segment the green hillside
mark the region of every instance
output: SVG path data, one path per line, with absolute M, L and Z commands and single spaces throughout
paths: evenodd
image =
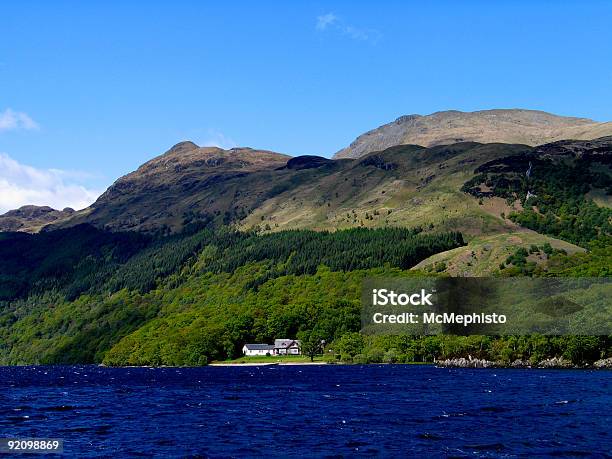
M 419 269 L 429 272 L 444 272 L 452 276 L 473 276 L 477 277 L 493 275 L 499 271 L 502 264 L 520 248 L 527 250 L 534 246 L 540 247 L 549 244 L 552 248 L 567 254 L 584 253 L 585 249 L 570 243 L 533 232 L 523 230 L 498 235 L 473 238 L 466 246 L 457 248 L 433 255 L 417 264 L 413 269 Z M 539 264 L 546 262 L 547 255 L 544 253 L 533 257 L 529 260 Z
M 610 342 L 605 338 L 577 342 L 551 337 L 522 338 L 522 348 L 508 338 L 442 337 L 366 337 L 356 334 L 360 327 L 360 288 L 362 278 L 370 276 L 415 276 L 436 274 L 408 269 L 435 252 L 447 252 L 464 243 L 457 233 L 425 234 L 419 229 L 359 229 L 329 233 L 314 233 L 307 230 L 260 235 L 203 229 L 190 233 L 148 241 L 141 251 L 125 260 L 88 256 L 100 266 L 108 262 L 107 276 L 98 283 L 77 283 L 89 287 L 76 295 L 75 285 L 58 276 L 53 266 L 62 266 L 63 260 L 51 249 L 52 259 L 42 261 L 50 267 L 51 278 L 42 277 L 23 298 L 3 302 L 0 317 L 0 364 L 65 363 L 104 363 L 110 365 L 200 365 L 211 361 L 238 357 L 245 342 L 268 342 L 280 336 L 325 339 L 344 360 L 361 359 L 363 354 L 375 361 L 386 352 L 396 353 L 408 361 L 423 361 L 470 352 L 488 358 L 536 358 L 563 354 L 577 361 L 599 358 L 609 352 Z M 608 245 L 584 254 L 568 255 L 559 252 L 546 261 L 559 275 L 576 275 L 585 266 L 592 267 L 610 262 L 610 253 Z M 70 278 L 87 279 L 87 269 L 73 273 Z M 392 241 L 394 250 L 380 250 Z M 32 237 L 50 238 L 51 233 Z
M 383 266 L 405 270 L 434 253 L 464 245 L 461 233 L 425 233 L 418 229 L 391 228 L 374 230 L 362 229 L 323 233 L 302 230 L 263 235 L 237 232 L 227 228 L 213 229 L 203 228 L 168 237 L 152 238 L 129 233 L 108 233 L 83 225 L 70 229 L 34 235 L 5 234 L 0 249 L 4 279 L 4 300 L 0 305 L 0 362 L 8 363 L 97 362 L 121 338 L 161 315 L 177 313 L 181 309 L 167 309 L 170 303 L 198 304 L 196 319 L 200 320 L 216 311 L 215 304 L 231 316 L 217 317 L 215 324 L 225 328 L 225 320 L 233 316 L 231 304 L 235 301 L 243 308 L 245 299 L 251 294 L 258 294 L 266 283 L 293 277 L 300 282 L 313 278 L 324 264 L 336 273 L 358 279 L 361 271 Z M 295 322 L 285 333 L 293 336 L 307 324 Z M 27 248 L 35 253 L 26 258 L 32 263 L 23 263 L 22 255 Z M 331 301 L 335 301 L 332 287 L 327 286 Z M 238 345 L 243 338 L 237 336 L 233 344 Z M 130 245 L 124 246 L 131 239 L 139 243 Z M 171 292 L 173 301 L 163 292 Z M 304 285 L 302 294 L 309 294 Z M 209 294 L 216 298 L 211 304 Z
M 211 361 L 237 358 L 245 342 L 267 342 L 279 337 L 300 338 L 305 342 L 326 341 L 331 356 L 346 361 L 421 361 L 469 355 L 507 362 L 562 355 L 578 364 L 611 355 L 609 337 L 366 337 L 359 335 L 360 283 L 367 276 L 610 276 L 612 263 L 611 209 L 603 204 L 612 190 L 610 166 L 612 138 L 586 142 L 566 141 L 534 148 L 520 145 L 462 143 L 439 147 L 399 146 L 355 160 L 331 161 L 310 156 L 291 159 L 274 153 L 239 150 L 200 149 L 192 144 L 180 145 L 117 182 L 93 207 L 38 234 L 0 233 L 0 364 L 67 363 L 104 363 L 110 365 L 200 365 Z

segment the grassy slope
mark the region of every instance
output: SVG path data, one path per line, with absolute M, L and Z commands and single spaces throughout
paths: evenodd
M 453 146 L 424 150 L 414 146 L 404 146 L 391 149 L 377 155 L 389 162 L 398 165 L 397 170 L 389 172 L 371 166 L 365 167 L 356 161 L 333 174 L 303 183 L 266 201 L 239 223 L 242 229 L 257 227 L 276 231 L 284 229 L 307 228 L 318 230 L 337 229 L 359 226 L 367 227 L 433 225 L 437 231 L 450 229 L 474 236 L 503 233 L 511 230 L 516 226 L 499 217 L 499 212 L 479 204 L 477 199 L 460 191 L 461 186 L 473 176 L 473 171 L 479 164 L 492 159 L 526 151 L 526 147 L 518 145 L 498 145 L 458 144 Z
M 453 276 L 487 276 L 499 270 L 499 265 L 503 262 L 520 247 L 528 248 L 534 244 L 540 246 L 548 242 L 553 248 L 565 250 L 569 254 L 580 252 L 584 252 L 584 249 L 567 242 L 556 239 L 527 230 L 520 231 L 490 236 L 478 237 L 471 240 L 467 246 L 436 254 L 419 263 L 412 269 L 434 270 L 437 263 L 443 262 L 446 266 L 445 272 Z

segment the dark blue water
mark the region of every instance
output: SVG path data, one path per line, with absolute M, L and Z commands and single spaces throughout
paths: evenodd
M 612 371 L 500 370 L 440 369 L 434 367 L 382 365 L 378 366 L 299 366 L 176 368 L 155 369 L 139 368 L 114 369 L 91 366 L 69 367 L 0 367 L 0 437 L 54 437 L 63 439 L 66 456 L 176 456 L 233 457 L 267 456 L 271 457 L 372 456 L 467 456 L 482 457 L 607 455 L 612 449 Z

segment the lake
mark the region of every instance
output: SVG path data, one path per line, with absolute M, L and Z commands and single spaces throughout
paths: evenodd
M 202 368 L 109 368 L 93 366 L 0 367 L 0 437 L 57 438 L 64 440 L 64 454 L 71 456 L 160 456 L 247 457 L 396 456 L 436 456 L 485 457 L 551 455 L 559 456 L 606 455 L 612 450 L 612 372 L 580 370 L 451 369 L 408 365 L 327 366 L 206 367 Z

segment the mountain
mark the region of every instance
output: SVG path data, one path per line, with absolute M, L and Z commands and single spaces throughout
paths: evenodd
M 75 211 L 69 207 L 62 210 L 56 210 L 46 206 L 25 205 L 16 210 L 12 210 L 0 216 L 0 232 L 27 232 L 31 233 L 36 232 L 48 224 L 60 221 L 67 219 L 73 215 Z
M 488 161 L 505 156 L 526 153 L 531 148 L 523 145 L 464 143 L 428 148 L 412 145 L 394 147 L 358 160 L 331 160 L 314 156 L 291 157 L 273 152 L 241 148 L 226 150 L 211 147 L 201 148 L 190 142 L 182 142 L 118 180 L 91 206 L 63 220 L 45 226 L 45 231 L 85 224 L 109 231 L 135 231 L 153 234 L 179 233 L 189 224 L 213 223 L 218 226 L 230 224 L 244 230 L 255 229 L 265 232 L 292 229 L 332 230 L 356 227 L 371 227 L 432 225 L 441 230 L 456 230 L 475 235 L 508 231 L 513 225 L 499 217 L 499 212 L 509 207 L 504 204 L 495 204 L 500 210 L 478 205 L 478 199 L 461 192 L 461 186 L 473 176 L 473 168 Z
M 201 148 L 190 142 L 182 142 L 114 183 L 91 207 L 44 227 L 47 232 L 87 225 L 102 231 L 136 233 L 150 236 L 179 235 L 191 227 L 226 227 L 263 234 L 292 230 L 334 231 L 355 228 L 420 227 L 431 233 L 458 231 L 465 237 L 469 249 L 457 249 L 453 260 L 445 258 L 448 273 L 493 273 L 516 248 L 546 245 L 570 254 L 579 251 L 592 240 L 611 232 L 606 219 L 612 190 L 610 165 L 612 136 L 591 141 L 561 141 L 536 147 L 522 145 L 464 142 L 427 148 L 414 145 L 400 145 L 357 159 L 331 160 L 314 156 L 289 157 L 281 154 L 244 148 L 229 150 Z M 525 170 L 534 167 L 531 181 L 524 181 Z M 77 234 L 86 241 L 103 237 Z M 443 259 L 439 257 L 423 265 L 429 267 Z M 484 246 L 487 255 L 473 257 Z M 532 199 L 530 207 L 525 207 L 526 199 Z M 110 237 L 111 245 L 118 243 L 115 237 Z M 548 215 L 543 219 L 541 214 L 544 209 Z
M 71 363 L 103 363 L 109 365 L 198 365 L 239 356 L 244 342 L 269 342 L 278 337 L 324 339 L 342 360 L 394 350 L 406 355 L 401 361 L 433 361 L 451 347 L 460 357 L 479 353 L 492 360 L 540 359 L 546 356 L 534 349 L 546 349 L 547 355 L 566 355 L 579 363 L 609 355 L 610 341 L 604 337 L 525 338 L 534 341 L 518 348 L 514 339 L 463 338 L 371 337 L 359 336 L 361 284 L 365 278 L 448 274 L 462 276 L 611 276 L 612 209 L 606 206 L 612 193 L 612 136 L 591 141 L 561 141 L 539 146 L 468 142 L 435 146 L 399 145 L 355 159 L 330 160 L 311 156 L 292 158 L 275 153 L 248 149 L 220 150 L 183 142 L 119 180 L 92 206 L 35 234 L 0 232 L 0 364 Z M 588 318 L 591 324 L 605 323 L 606 294 L 600 290 L 591 292 L 602 305 L 601 313 Z
M 275 170 L 286 166 L 289 156 L 268 151 L 239 148 L 225 150 L 215 147 L 200 147 L 192 142 L 181 142 L 163 154 L 145 163 L 135 171 L 120 178 L 88 208 L 81 211 L 68 222 L 62 222 L 60 228 L 81 223 L 88 223 L 100 228 L 116 231 L 134 230 L 148 232 L 175 232 L 191 221 L 213 219 L 229 221 L 254 207 L 265 198 L 270 176 L 275 174 Z
M 400 145 L 357 159 L 330 160 L 314 156 L 291 157 L 277 153 L 246 148 L 227 150 L 211 147 L 201 148 L 190 142 L 182 142 L 118 180 L 91 207 L 45 225 L 45 231 L 85 224 L 109 231 L 136 231 L 149 234 L 176 234 L 191 224 L 231 225 L 239 229 L 266 232 L 296 229 L 335 230 L 357 227 L 374 228 L 392 226 L 408 227 L 421 226 L 441 231 L 460 231 L 468 237 L 478 237 L 525 230 L 504 216 L 521 210 L 520 199 L 470 192 L 464 185 L 474 178 L 478 168 L 486 163 L 508 157 L 528 157 L 536 151 L 601 151 L 609 153 L 612 142 L 609 137 L 597 141 L 568 141 L 535 148 L 523 145 L 464 142 L 427 148 L 415 145 Z M 590 196 L 603 206 L 610 200 L 605 185 L 590 190 Z M 523 158 L 519 167 L 527 167 Z
M 612 134 L 612 122 L 600 123 L 589 119 L 559 116 L 540 111 L 517 109 L 498 109 L 470 112 L 452 111 L 443 111 L 424 116 L 420 115 L 410 115 L 399 117 L 394 121 L 362 134 L 347 147 L 337 152 L 333 158 L 358 158 L 372 152 L 380 151 L 393 146 L 407 144 L 414 144 L 428 147 L 438 145 L 469 141 L 484 143 L 498 143 L 521 144 L 533 146 L 565 139 L 590 140 Z
M 218 225 L 232 224 L 241 229 L 257 228 L 263 231 L 304 228 L 319 230 L 331 230 L 361 226 L 365 227 L 433 225 L 441 229 L 457 230 L 476 236 L 513 230 L 512 223 L 500 217 L 502 212 L 509 213 L 513 208 L 502 199 L 489 199 L 481 206 L 477 197 L 467 197 L 461 188 L 479 165 L 497 158 L 532 151 L 530 145 L 540 144 L 547 138 L 567 137 L 590 137 L 612 129 L 612 123 L 597 123 L 585 119 L 560 117 L 542 112 L 523 110 L 491 110 L 469 113 L 453 111 L 424 116 L 415 115 L 401 118 L 359 138 L 349 149 L 338 153 L 333 160 L 312 156 L 291 157 L 280 153 L 248 148 L 221 149 L 214 147 L 200 147 L 192 142 L 182 142 L 118 180 L 90 207 L 74 213 L 47 213 L 46 217 L 34 218 L 26 212 L 12 211 L 0 218 L 0 229 L 7 231 L 33 231 L 65 228 L 83 223 L 113 231 L 137 231 L 152 234 L 178 233 L 191 223 L 213 222 Z M 592 197 L 599 203 L 610 202 L 607 194 L 595 191 Z M 476 139 L 480 141 L 458 141 L 462 139 Z M 343 156 L 361 156 L 357 160 Z M 362 155 L 373 149 L 379 151 Z

